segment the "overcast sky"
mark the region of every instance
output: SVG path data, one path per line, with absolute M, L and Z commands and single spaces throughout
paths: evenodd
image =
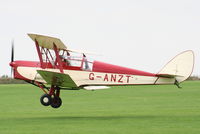
M 11 40 L 14 39 L 15 45 L 15 60 L 38 60 L 38 58 L 34 43 L 27 35 L 27 33 L 34 33 L 52 36 L 59 38 L 64 42 L 67 47 L 74 49 L 94 52 L 103 56 L 90 56 L 102 61 L 128 67 L 150 72 L 156 73 L 172 58 L 179 53 L 186 50 L 193 50 L 195 54 L 195 66 L 193 75 L 200 75 L 200 5 L 200 1 L 196 0 L 31 0 L 0 0 L 0 43 L 1 47 L 0 52 L 0 75 L 6 74 L 10 75 L 10 67 L 9 67 L 11 48 Z

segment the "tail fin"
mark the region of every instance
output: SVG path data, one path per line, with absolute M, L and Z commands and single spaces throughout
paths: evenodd
M 171 77 L 175 78 L 178 83 L 182 82 L 188 78 L 192 73 L 194 65 L 194 54 L 192 50 L 187 50 L 189 51 L 185 51 L 179 54 L 166 64 L 162 70 L 157 74 L 157 76 L 164 77 L 169 77 L 167 78 Z

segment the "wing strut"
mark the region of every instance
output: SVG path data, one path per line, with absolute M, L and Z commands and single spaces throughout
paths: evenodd
M 53 43 L 54 45 L 54 49 L 56 56 L 56 61 L 58 62 L 58 66 L 59 68 L 61 73 L 63 73 L 63 67 L 62 62 L 59 55 L 59 49 L 58 51 L 57 47 L 55 43 Z
M 36 48 L 39 58 L 41 66 L 41 68 L 45 69 L 44 68 L 42 56 L 39 45 L 37 40 L 35 38 L 35 42 Z

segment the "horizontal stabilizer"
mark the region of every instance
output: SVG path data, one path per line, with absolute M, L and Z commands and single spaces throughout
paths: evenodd
M 86 86 L 82 88 L 85 88 L 83 89 L 90 90 L 94 90 L 107 89 L 111 87 L 106 86 Z
M 55 72 L 41 70 L 37 70 L 37 71 L 47 83 L 48 84 L 57 86 L 66 87 L 70 87 L 70 88 L 72 87 L 73 88 L 78 86 L 76 84 L 68 74 L 66 74 Z
M 169 74 L 157 74 L 156 76 L 160 77 L 169 78 L 184 77 L 184 76 L 177 75 Z

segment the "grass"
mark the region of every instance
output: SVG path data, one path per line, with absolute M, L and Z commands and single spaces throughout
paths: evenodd
M 179 89 L 172 85 L 154 86 L 144 86 L 122 87 L 115 87 L 106 90 L 90 91 L 81 90 L 79 91 L 61 91 L 61 96 L 64 104 L 58 109 L 54 109 L 50 107 L 45 107 L 40 104 L 39 99 L 42 93 L 39 88 L 24 84 L 18 85 L 0 85 L 0 134 L 56 134 L 54 133 L 63 134 L 125 134 L 129 133 L 142 134 L 196 134 L 200 133 L 200 81 L 188 81 L 180 85 L 184 88 Z

